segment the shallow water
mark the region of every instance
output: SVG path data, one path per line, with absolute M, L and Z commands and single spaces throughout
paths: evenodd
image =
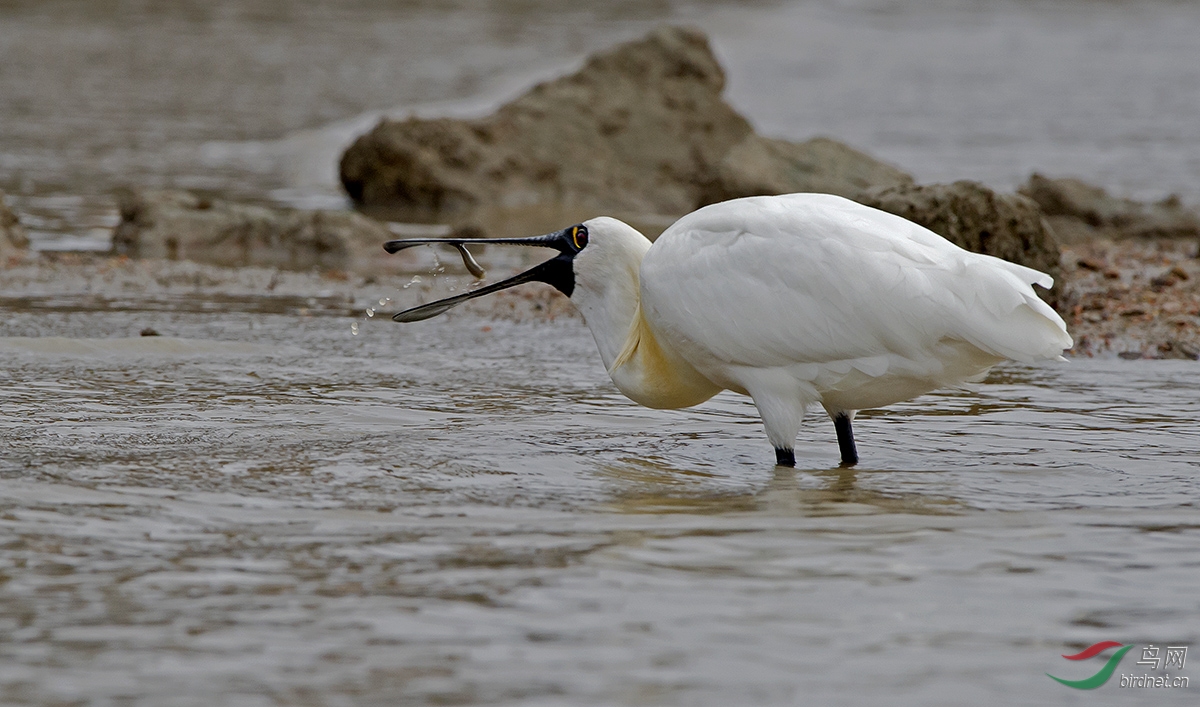
M 10 307 L 0 333 L 0 702 L 21 704 L 254 705 L 299 704 L 964 704 L 1131 703 L 1117 684 L 1079 694 L 1044 676 L 1087 677 L 1098 665 L 1070 665 L 1058 656 L 1102 640 L 1194 646 L 1198 640 L 1200 391 L 1193 362 L 1078 361 L 1041 367 L 1003 366 L 976 392 L 934 394 L 861 417 L 856 425 L 863 465 L 839 470 L 832 426 L 814 416 L 800 434 L 797 470 L 775 468 L 752 405 L 727 393 L 691 411 L 651 411 L 628 402 L 608 383 L 588 332 L 578 320 L 520 325 L 453 315 L 415 325 L 248 307 L 226 314 L 131 304 L 92 313 Z M 1192 703 L 1190 690 L 1159 690 L 1156 704 Z M 167 337 L 111 339 L 151 323 Z

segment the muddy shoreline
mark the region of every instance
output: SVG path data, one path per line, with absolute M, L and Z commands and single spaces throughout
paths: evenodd
M 358 274 L 339 270 L 297 271 L 259 267 L 224 267 L 190 262 L 77 253 L 47 253 L 12 259 L 0 269 L 0 311 L 102 311 L 116 309 L 145 312 L 145 328 L 155 329 L 155 311 L 210 311 L 214 308 L 255 313 L 287 313 L 302 317 L 325 316 L 345 317 L 350 324 L 377 317 L 472 286 L 473 279 L 447 253 L 442 261 L 409 263 L 385 274 Z M 1200 260 L 1195 242 L 1163 239 L 1139 241 L 1098 241 L 1062 248 L 1062 312 L 1076 344 L 1068 356 L 1134 359 L 1200 359 Z M 446 316 L 478 318 L 485 327 L 488 320 L 535 322 L 579 317 L 569 300 L 551 288 L 534 285 L 505 291 L 469 302 Z M 524 261 L 495 264 L 496 256 L 488 252 L 479 259 L 492 273 L 489 280 L 524 266 Z
M 1200 262 L 1195 241 L 1155 239 L 1151 240 L 1095 241 L 1063 248 L 1064 300 L 1061 309 L 1075 343 L 1070 356 L 1117 356 L 1128 359 L 1200 359 Z
M 441 261 L 430 250 L 423 259 L 402 261 L 388 273 L 362 274 L 340 270 L 300 271 L 261 267 L 225 267 L 192 262 L 80 253 L 44 253 L 34 257 L 13 258 L 0 269 L 0 311 L 124 311 L 145 313 L 137 331 L 119 332 L 123 336 L 136 335 L 144 327 L 166 336 L 171 334 L 155 324 L 155 312 L 228 311 L 268 314 L 289 314 L 301 317 L 344 317 L 349 331 L 353 322 L 385 318 L 395 311 L 475 286 L 477 282 L 448 257 Z M 472 300 L 446 315 L 510 321 L 545 321 L 578 316 L 569 300 L 550 287 L 526 287 L 502 291 L 489 297 Z M 519 258 L 479 256 L 493 279 L 503 277 L 532 263 L 532 257 Z

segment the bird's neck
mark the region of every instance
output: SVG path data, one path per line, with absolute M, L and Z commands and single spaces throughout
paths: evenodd
M 580 268 L 576 276 L 576 290 L 572 296 L 594 337 L 604 364 L 615 384 L 629 399 L 652 408 L 681 408 L 703 402 L 721 390 L 678 355 L 654 330 L 641 310 L 639 271 L 642 258 L 652 244 L 634 230 L 636 238 L 630 237 L 618 248 L 607 248 L 605 253 L 587 254 L 592 257 L 603 255 L 603 267 Z

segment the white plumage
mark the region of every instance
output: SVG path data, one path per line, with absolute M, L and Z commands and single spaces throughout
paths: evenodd
M 855 411 L 888 405 L 936 389 L 982 378 L 992 366 L 1006 358 L 1026 362 L 1057 358 L 1073 344 L 1062 319 L 1034 293 L 1031 285 L 1052 286 L 1049 275 L 992 257 L 972 253 L 905 219 L 829 194 L 795 194 L 738 199 L 705 207 L 678 220 L 652 244 L 641 234 L 616 219 L 598 218 L 541 239 L 506 240 L 541 245 L 572 234 L 585 240 L 546 265 L 565 260 L 571 267 L 571 284 L 541 274 L 524 278 L 547 280 L 568 294 L 584 315 L 612 379 L 627 396 L 647 406 L 671 408 L 698 404 L 724 388 L 752 396 L 781 464 L 794 463 L 793 445 L 807 407 L 820 403 L 835 421 L 844 464 L 857 462 L 850 423 Z M 417 310 L 446 311 L 436 303 Z M 400 314 L 402 321 L 431 316 Z

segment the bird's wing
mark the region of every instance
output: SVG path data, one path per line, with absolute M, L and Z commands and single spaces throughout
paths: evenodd
M 727 364 L 760 367 L 868 359 L 896 355 L 918 359 L 945 338 L 967 341 L 986 352 L 1019 361 L 1058 357 L 1071 343 L 1061 319 L 1033 293 L 1031 283 L 1050 286 L 1051 278 L 1034 270 L 960 249 L 936 234 L 902 218 L 831 195 L 797 194 L 774 197 L 751 197 L 705 207 L 681 219 L 660 236 L 643 261 L 641 271 L 643 308 L 652 324 L 670 338 Z

